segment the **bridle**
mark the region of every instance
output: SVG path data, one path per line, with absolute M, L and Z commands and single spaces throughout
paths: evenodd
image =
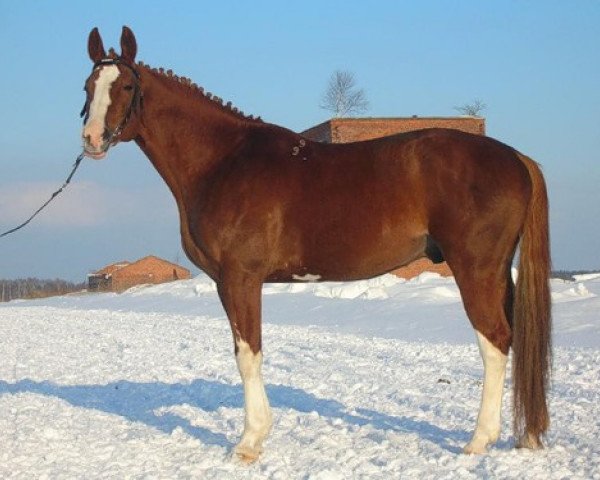
M 133 95 L 123 118 L 116 128 L 112 132 L 107 127 L 106 129 L 109 133 L 109 137 L 106 146 L 106 150 L 110 146 L 116 144 L 123 130 L 129 121 L 133 113 L 142 108 L 143 96 L 141 89 L 139 72 L 130 64 L 119 57 L 114 58 L 105 58 L 100 60 L 95 63 L 92 69 L 92 74 L 97 68 L 108 65 L 121 65 L 129 69 L 133 74 L 135 81 L 133 88 Z M 80 117 L 83 117 L 84 126 L 89 118 L 90 99 L 86 98 L 84 105 L 80 113 Z
M 104 149 L 106 150 L 117 142 L 119 137 L 131 116 L 137 109 L 142 107 L 142 96 L 139 72 L 131 65 L 118 58 L 105 58 L 95 63 L 92 72 L 93 73 L 98 67 L 106 65 L 122 65 L 126 67 L 133 73 L 135 80 L 134 91 L 131 100 L 124 117 L 116 129 L 111 133 Z M 53 193 L 49 199 L 40 207 L 25 221 L 19 225 L 7 231 L 0 234 L 0 238 L 4 237 L 17 231 L 26 226 L 62 192 L 69 184 L 79 166 L 86 155 L 85 148 L 78 156 L 69 175 L 61 187 Z M 82 110 L 80 116 L 84 117 L 84 125 L 89 117 L 89 98 L 87 98 Z

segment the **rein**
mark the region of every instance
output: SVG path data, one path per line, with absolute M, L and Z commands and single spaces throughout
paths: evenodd
M 1 234 L 0 233 L 0 238 L 1 238 L 17 231 L 24 227 L 31 222 L 31 220 L 35 217 L 65 189 L 70 182 L 85 155 L 86 154 L 82 151 L 77 158 L 70 173 L 65 181 L 61 187 L 52 194 L 50 198 L 29 217 L 26 221 L 19 225 Z
M 135 82 L 133 95 L 126 112 L 122 120 L 115 130 L 111 132 L 107 142 L 107 149 L 111 144 L 115 144 L 126 125 L 130 119 L 133 112 L 138 106 L 141 108 L 143 98 L 140 86 L 140 76 L 138 71 L 130 64 L 117 57 L 118 58 L 108 58 L 102 59 L 95 63 L 93 67 L 92 72 L 99 67 L 106 65 L 121 65 L 129 69 L 135 77 Z M 53 193 L 49 199 L 40 207 L 23 223 L 1 234 L 0 238 L 4 237 L 19 230 L 27 225 L 44 209 L 67 187 L 79 166 L 85 155 L 85 151 L 82 151 L 77 158 L 70 173 L 61 187 Z M 89 99 L 87 98 L 79 117 L 84 117 L 84 124 L 88 120 L 89 114 Z

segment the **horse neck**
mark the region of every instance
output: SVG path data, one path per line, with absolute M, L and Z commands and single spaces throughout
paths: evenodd
M 242 142 L 248 128 L 244 121 L 185 85 L 179 85 L 177 81 L 142 69 L 140 73 L 142 86 L 143 102 L 139 132 L 135 140 L 140 147 L 166 182 L 178 201 L 184 201 L 187 193 L 193 191 L 199 180 L 210 171 L 234 149 Z

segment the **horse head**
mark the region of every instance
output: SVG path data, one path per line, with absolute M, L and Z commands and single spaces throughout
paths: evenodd
M 84 125 L 82 133 L 85 155 L 98 160 L 105 157 L 108 149 L 120 141 L 129 141 L 136 137 L 139 124 L 139 114 L 142 99 L 140 77 L 134 62 L 137 51 L 137 46 L 134 33 L 124 25 L 120 41 L 122 54 L 118 55 L 111 49 L 107 55 L 97 27 L 90 32 L 88 40 L 88 52 L 93 65 L 92 72 L 85 83 L 86 101 L 81 114 L 84 119 Z

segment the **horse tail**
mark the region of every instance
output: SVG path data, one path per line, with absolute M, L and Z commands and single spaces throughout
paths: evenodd
M 519 446 L 532 448 L 541 447 L 540 436 L 549 428 L 549 417 L 546 396 L 549 381 L 552 357 L 551 346 L 551 302 L 549 280 L 551 264 L 549 242 L 548 201 L 545 182 L 538 164 L 524 155 L 516 153 L 529 172 L 532 190 L 524 224 L 521 232 L 519 265 L 513 305 L 513 357 L 512 370 L 514 390 L 514 431 Z

